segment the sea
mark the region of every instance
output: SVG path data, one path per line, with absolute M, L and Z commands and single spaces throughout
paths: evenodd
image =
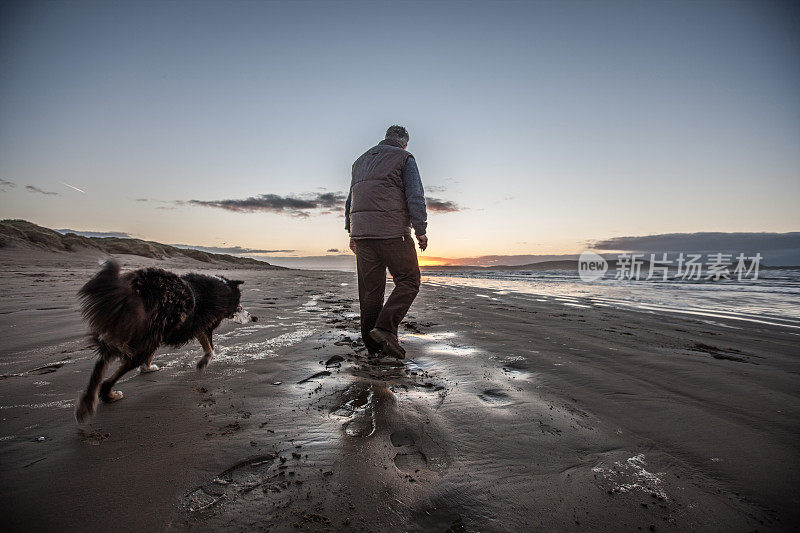
M 512 293 L 525 295 L 542 300 L 552 300 L 569 307 L 586 308 L 606 306 L 633 309 L 654 313 L 663 312 L 698 316 L 713 324 L 716 319 L 727 319 L 719 325 L 742 328 L 748 323 L 768 324 L 795 329 L 800 333 L 800 268 L 760 270 L 757 279 L 705 280 L 626 280 L 615 279 L 613 270 L 601 279 L 588 282 L 581 280 L 577 271 L 560 270 L 544 271 L 467 271 L 423 272 L 423 283 L 433 285 L 462 286 L 476 289 L 480 297 L 495 298 L 499 295 Z

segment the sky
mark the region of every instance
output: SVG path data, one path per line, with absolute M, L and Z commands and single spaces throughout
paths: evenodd
M 266 256 L 324 256 L 348 250 L 340 201 L 349 187 L 351 162 L 381 139 L 389 124 L 406 125 L 429 201 L 430 258 L 576 254 L 590 243 L 624 237 L 697 232 L 793 232 L 800 228 L 800 4 L 788 2 L 393 2 L 3 2 L 0 14 L 0 218 L 23 218 L 51 228 L 123 233 L 163 243 L 245 248 Z

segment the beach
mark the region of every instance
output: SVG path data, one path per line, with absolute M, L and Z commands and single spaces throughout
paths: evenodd
M 203 350 L 195 343 L 179 349 L 162 347 L 153 360 L 162 370 L 148 374 L 130 373 L 118 383 L 125 400 L 100 407 L 91 422 L 79 427 L 73 416 L 74 400 L 87 381 L 95 356 L 88 346 L 76 298 L 77 289 L 98 269 L 97 258 L 64 253 L 3 252 L 0 276 L 0 469 L 1 522 L 3 530 L 143 530 L 530 531 L 685 531 L 781 531 L 800 521 L 800 365 L 796 327 L 584 303 L 552 296 L 460 286 L 428 276 L 399 333 L 408 358 L 371 364 L 359 340 L 356 274 L 330 271 L 264 270 L 119 255 L 125 268 L 158 265 L 178 272 L 203 271 L 243 280 L 241 304 L 260 320 L 243 326 L 226 320 L 214 335 L 218 353 L 203 374 L 194 367 Z

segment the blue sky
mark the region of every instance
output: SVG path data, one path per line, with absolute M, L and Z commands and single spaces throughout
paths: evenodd
M 429 197 L 457 203 L 459 211 L 430 213 L 430 255 L 442 257 L 576 253 L 589 241 L 624 236 L 697 231 L 786 232 L 800 228 L 800 9 L 796 3 L 764 2 L 386 2 L 6 2 L 0 9 L 0 178 L 13 184 L 0 187 L 2 218 L 24 218 L 51 227 L 124 232 L 161 242 L 292 250 L 303 256 L 347 247 L 338 210 L 236 212 L 184 202 L 241 199 L 265 194 L 313 199 L 321 193 L 347 191 L 350 164 L 393 123 L 406 124 Z

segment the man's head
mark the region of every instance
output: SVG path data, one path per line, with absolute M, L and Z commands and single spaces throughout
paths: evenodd
M 388 140 L 397 142 L 401 144 L 404 149 L 407 145 L 409 140 L 409 135 L 407 131 L 404 127 L 396 125 L 392 125 L 387 129 L 385 139 Z

